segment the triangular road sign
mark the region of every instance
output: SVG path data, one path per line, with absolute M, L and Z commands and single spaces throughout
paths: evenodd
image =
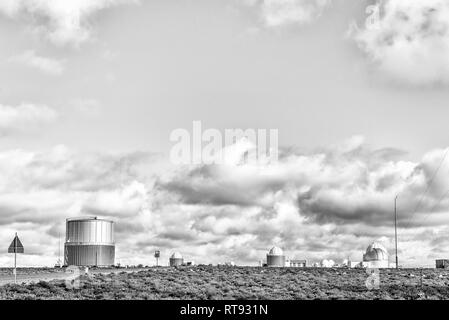
M 24 253 L 24 248 L 20 240 L 17 235 L 16 235 L 14 239 L 8 249 L 8 253 Z

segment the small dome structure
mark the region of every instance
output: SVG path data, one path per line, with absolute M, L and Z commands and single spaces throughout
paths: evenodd
M 184 260 L 182 256 L 179 252 L 175 252 L 170 256 L 169 261 L 170 266 L 180 266 L 184 264 Z
M 282 249 L 278 247 L 274 246 L 276 247 L 271 248 L 271 249 L 268 254 L 268 255 L 275 256 L 283 256 L 284 254 Z
M 320 266 L 326 268 L 331 268 L 335 266 L 335 262 L 333 260 L 329 260 L 325 259 L 320 262 Z
M 383 261 L 388 260 L 388 252 L 383 245 L 377 242 L 372 242 L 374 243 L 370 244 L 366 250 L 366 252 L 363 256 L 363 261 Z
M 267 266 L 270 267 L 285 267 L 286 262 L 286 258 L 282 249 L 278 247 L 274 246 L 270 250 L 267 255 Z
M 174 252 L 171 256 L 172 259 L 181 259 L 183 258 L 181 254 L 178 252 Z

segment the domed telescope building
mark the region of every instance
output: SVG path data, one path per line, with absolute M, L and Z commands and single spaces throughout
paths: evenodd
M 366 250 L 366 252 L 363 256 L 363 266 L 370 268 L 388 268 L 389 266 L 388 256 L 388 252 L 383 245 L 377 242 L 372 242 L 374 243 L 370 244 Z
M 271 248 L 267 255 L 267 266 L 270 267 L 284 267 L 286 259 L 283 251 L 281 248 L 274 246 L 276 247 Z
M 66 220 L 66 239 L 64 251 L 64 264 L 67 266 L 113 266 L 115 257 L 114 222 L 110 220 L 102 219 L 95 217 L 86 217 L 84 218 L 74 218 Z
M 182 256 L 179 252 L 175 252 L 170 256 L 169 261 L 170 266 L 178 266 L 183 265 L 184 261 Z

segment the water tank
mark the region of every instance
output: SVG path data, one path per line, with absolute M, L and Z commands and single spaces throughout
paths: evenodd
M 267 255 L 267 266 L 270 267 L 284 267 L 285 265 L 285 256 L 282 249 L 278 247 L 273 247 L 269 252 Z
M 170 266 L 179 266 L 183 264 L 184 262 L 182 255 L 178 252 L 176 252 L 172 254 L 169 260 Z
M 96 217 L 89 217 L 85 218 L 77 218 L 67 219 L 66 224 L 66 237 L 64 257 L 64 263 L 67 267 L 69 265 L 84 266 L 110 266 L 114 265 L 115 253 L 114 228 L 114 222 L 106 219 L 100 219 Z

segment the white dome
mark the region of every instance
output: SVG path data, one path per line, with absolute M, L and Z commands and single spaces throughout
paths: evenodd
M 363 261 L 371 261 L 388 260 L 388 252 L 385 247 L 381 244 L 377 242 L 372 242 L 374 243 L 370 244 L 366 250 L 366 252 L 363 256 Z
M 268 255 L 277 256 L 283 256 L 283 254 L 284 254 L 282 249 L 278 247 L 274 246 L 276 247 L 271 248 L 271 249 L 268 254 Z
M 172 254 L 171 257 L 173 259 L 182 259 L 182 255 L 178 252 L 176 252 Z
M 331 267 L 335 266 L 335 262 L 333 260 L 329 260 L 325 259 L 320 262 L 320 266 L 323 267 L 331 268 Z

